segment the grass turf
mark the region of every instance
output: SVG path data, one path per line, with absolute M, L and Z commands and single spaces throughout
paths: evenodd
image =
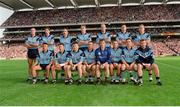
M 62 106 L 69 105 L 73 105 L 77 106 L 90 105 L 100 106 L 104 105 L 107 106 L 111 106 L 122 105 L 120 106 L 129 105 L 136 105 L 140 106 L 147 105 L 170 105 L 168 106 L 176 105 L 180 105 L 180 75 L 180 57 L 165 57 L 163 58 L 156 58 L 156 62 L 159 66 L 163 86 L 156 86 L 155 84 L 156 82 L 155 77 L 152 83 L 148 82 L 147 78 L 148 74 L 146 71 L 144 74 L 144 82 L 143 86 L 139 87 L 132 84 L 121 85 L 112 85 L 108 84 L 107 86 L 103 85 L 88 85 L 84 84 L 80 86 L 76 85 L 72 85 L 68 86 L 63 83 L 58 83 L 54 85 L 52 84 L 47 84 L 39 83 L 35 85 L 32 85 L 25 82 L 27 75 L 27 70 L 26 72 L 27 66 L 26 61 L 12 60 L 13 61 L 3 60 L 0 61 L 0 106 L 11 105 L 19 106 L 34 105 L 32 106 L 41 105 L 64 105 Z

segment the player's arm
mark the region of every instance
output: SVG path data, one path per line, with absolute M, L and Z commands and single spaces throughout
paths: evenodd
M 107 39 L 106 40 L 105 39 L 106 43 L 111 43 L 111 35 L 109 34 Z
M 54 36 L 52 36 L 50 41 L 48 41 L 48 45 L 53 45 L 54 43 Z

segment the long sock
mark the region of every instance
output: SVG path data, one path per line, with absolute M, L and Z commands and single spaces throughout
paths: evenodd
M 160 82 L 160 77 L 156 77 L 157 82 Z
M 139 76 L 138 79 L 141 83 L 142 81 L 142 76 Z

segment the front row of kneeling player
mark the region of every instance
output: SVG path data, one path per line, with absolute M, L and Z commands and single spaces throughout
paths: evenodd
M 52 73 L 52 83 L 56 83 L 56 72 L 63 71 L 64 71 L 65 77 L 65 83 L 67 84 L 71 84 L 73 83 L 72 74 L 72 70 L 77 71 L 78 71 L 78 78 L 77 80 L 78 84 L 82 84 L 82 76 L 83 78 L 84 76 L 86 84 L 88 82 L 93 83 L 96 77 L 96 83 L 99 84 L 101 83 L 101 71 L 104 71 L 104 76 L 105 78 L 104 83 L 108 83 L 109 73 L 111 78 L 110 82 L 113 83 L 117 83 L 121 82 L 124 83 L 126 82 L 126 78 L 124 78 L 123 74 L 127 70 L 130 74 L 130 80 L 139 85 L 142 85 L 143 83 L 142 77 L 143 73 L 143 69 L 145 69 L 149 71 L 150 79 L 151 80 L 152 71 L 154 71 L 156 77 L 157 83 L 157 85 L 161 85 L 158 66 L 154 63 L 153 54 L 152 49 L 147 46 L 146 40 L 141 40 L 140 43 L 140 47 L 133 48 L 133 44 L 131 40 L 132 39 L 127 39 L 126 42 L 126 47 L 121 47 L 120 49 L 117 41 L 113 41 L 112 46 L 112 48 L 106 47 L 106 43 L 103 39 L 99 41 L 99 46 L 100 47 L 95 50 L 93 48 L 93 42 L 88 42 L 88 46 L 87 50 L 83 51 L 79 50 L 78 42 L 74 42 L 72 45 L 72 49 L 70 52 L 66 52 L 62 43 L 58 44 L 59 53 L 58 51 L 54 56 L 52 52 L 48 50 L 48 45 L 45 43 L 43 43 L 42 48 L 42 50 L 37 58 L 37 63 L 33 66 L 32 67 L 33 83 L 34 85 L 37 81 L 38 70 L 45 70 L 45 83 L 48 83 L 49 73 L 51 69 Z M 133 70 L 137 74 L 136 78 L 132 74 Z M 115 76 L 115 71 L 117 71 Z

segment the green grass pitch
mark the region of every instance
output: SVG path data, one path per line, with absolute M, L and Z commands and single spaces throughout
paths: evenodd
M 0 106 L 11 105 L 21 106 L 32 105 L 34 106 L 39 105 L 55 105 L 53 106 L 60 105 L 70 105 L 81 106 L 85 105 L 98 106 L 111 106 L 122 105 L 120 106 L 129 105 L 136 105 L 140 106 L 147 105 L 170 105 L 168 106 L 176 105 L 180 105 L 180 57 L 165 57 L 163 58 L 156 58 L 155 62 L 159 65 L 161 80 L 163 84 L 162 86 L 156 86 L 155 84 L 156 82 L 155 77 L 152 83 L 148 82 L 147 78 L 148 74 L 146 71 L 144 74 L 144 83 L 141 87 L 131 84 L 121 85 L 123 84 L 115 85 L 88 85 L 84 84 L 80 86 L 76 85 L 64 85 L 64 83 L 58 83 L 54 85 L 52 84 L 47 84 L 39 83 L 35 85 L 32 85 L 25 82 L 27 75 L 27 65 L 26 61 L 12 60 L 14 61 L 1 60 L 0 63 Z

